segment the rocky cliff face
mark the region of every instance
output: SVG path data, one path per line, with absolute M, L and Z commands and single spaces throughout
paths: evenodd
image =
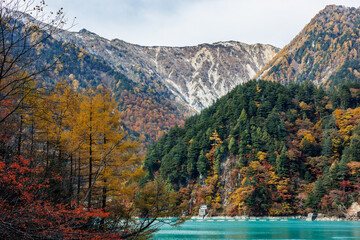
M 72 33 L 65 31 L 55 37 L 60 40 L 74 43 L 83 48 L 89 53 L 98 56 L 115 69 L 134 81 L 142 84 L 156 86 L 157 91 L 165 92 L 171 100 L 179 105 L 184 106 L 188 109 L 188 113 L 196 113 L 209 106 L 218 98 L 224 95 L 237 85 L 245 82 L 253 78 L 258 71 L 278 53 L 280 49 L 272 46 L 259 44 L 251 45 L 233 41 L 227 42 L 220 42 L 212 44 L 203 44 L 191 47 L 147 47 L 131 44 L 117 39 L 113 40 L 108 40 L 88 31 L 84 29 L 79 32 Z

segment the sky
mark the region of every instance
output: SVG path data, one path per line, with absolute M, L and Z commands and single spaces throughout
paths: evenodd
M 269 44 L 282 48 L 296 36 L 316 14 L 330 4 L 343 5 L 349 7 L 360 8 L 360 0 L 224 0 L 46 0 L 48 11 L 54 11 L 62 7 L 69 22 L 75 21 L 76 25 L 72 27 L 69 31 L 78 31 L 83 28 L 88 30 L 108 39 L 120 39 L 130 43 L 146 46 L 191 46 L 200 44 L 234 40 L 250 44 L 259 43 Z

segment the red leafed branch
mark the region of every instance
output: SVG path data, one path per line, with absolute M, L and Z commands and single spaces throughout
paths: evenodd
M 47 197 L 46 192 L 48 185 L 38 176 L 42 169 L 39 167 L 33 167 L 33 162 L 20 156 L 7 162 L 0 158 L 0 239 L 76 239 L 80 238 L 85 239 L 118 239 L 117 234 L 107 233 L 99 230 L 101 226 L 94 220 L 108 217 L 108 214 L 100 210 L 88 209 L 81 206 L 74 206 L 74 204 L 55 204 Z

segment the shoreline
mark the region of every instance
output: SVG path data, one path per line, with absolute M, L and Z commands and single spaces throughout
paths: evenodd
M 222 220 L 242 220 L 267 219 L 306 219 L 306 217 L 304 216 L 214 216 L 204 217 L 204 218 L 200 216 L 193 216 L 189 219 L 200 220 L 204 220 L 208 219 L 215 220 L 221 219 Z
M 277 221 L 296 220 L 302 220 L 311 222 L 312 221 L 332 221 L 330 222 L 339 221 L 349 221 L 356 222 L 360 221 L 360 219 L 356 217 L 347 217 L 343 218 L 332 216 L 325 216 L 321 214 L 319 214 L 314 220 L 310 220 L 309 221 L 308 216 L 299 216 L 301 215 L 293 216 L 258 216 L 260 217 L 252 216 L 215 216 L 207 217 L 193 216 L 188 219 L 191 220 L 244 220 L 242 221 L 249 220 L 268 220 L 272 221 L 279 220 Z

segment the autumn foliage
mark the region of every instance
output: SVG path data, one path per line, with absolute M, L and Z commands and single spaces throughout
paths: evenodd
M 256 77 L 261 76 L 263 80 L 277 81 L 286 84 L 293 82 L 300 83 L 310 81 L 317 85 L 325 86 L 329 88 L 337 85 L 347 80 L 354 80 L 358 81 L 360 77 L 359 70 L 359 57 L 358 50 L 360 45 L 359 36 L 359 9 L 355 8 L 348 8 L 344 6 L 329 5 L 314 17 L 306 27 L 286 46 L 258 73 Z
M 198 116 L 190 117 L 181 128 L 174 128 L 148 149 L 144 167 L 149 171 L 148 178 L 159 173 L 177 189 L 182 193 L 190 191 L 192 194 L 181 195 L 189 202 L 189 212 L 196 214 L 200 204 L 206 204 L 210 207 L 209 214 L 277 216 L 299 214 L 317 211 L 344 217 L 352 201 L 360 201 L 359 191 L 360 131 L 360 96 L 357 91 L 360 87 L 358 83 L 345 83 L 330 92 L 309 83 L 298 85 L 283 86 L 277 83 L 257 80 L 249 82 L 236 88 Z
M 56 204 L 46 194 L 49 188 L 48 181 L 41 176 L 42 171 L 41 167 L 35 165 L 34 161 L 19 156 L 14 159 L 5 161 L 1 158 L 0 163 L 0 186 L 1 190 L 0 197 L 0 211 L 1 215 L 0 224 L 1 228 L 0 235 L 2 239 L 8 239 L 12 238 L 19 239 L 49 238 L 54 239 L 64 239 L 93 238 L 97 237 L 105 238 L 114 237 L 114 234 L 99 233 L 97 228 L 89 224 L 89 220 L 95 218 L 104 218 L 110 215 L 101 210 L 89 209 L 85 209 L 82 205 L 77 205 L 73 202 L 68 204 L 60 203 Z M 53 178 L 60 182 L 60 177 L 54 175 Z

